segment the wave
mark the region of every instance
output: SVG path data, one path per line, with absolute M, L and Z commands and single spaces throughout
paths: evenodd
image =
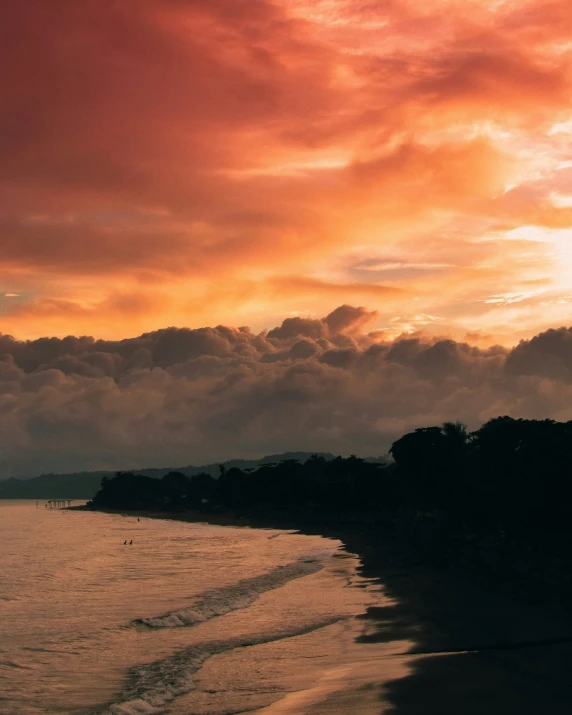
M 27 670 L 33 670 L 34 666 L 29 664 L 23 663 L 14 659 L 10 660 L 11 659 L 0 659 L 0 668 L 7 668 Z
M 191 692 L 194 687 L 193 676 L 209 657 L 238 648 L 253 646 L 298 636 L 323 628 L 345 619 L 348 616 L 336 615 L 307 624 L 263 634 L 234 638 L 224 641 L 216 641 L 189 647 L 168 658 L 135 668 L 130 673 L 131 684 L 118 701 L 107 706 L 106 710 L 100 711 L 100 715 L 151 715 L 162 712 L 166 706 L 176 698 Z
M 324 563 L 319 559 L 314 557 L 306 557 L 285 565 L 277 567 L 263 574 L 250 578 L 241 580 L 231 585 L 203 592 L 190 607 L 181 609 L 156 617 L 143 618 L 135 619 L 131 624 L 153 628 L 171 628 L 192 626 L 218 616 L 247 607 L 260 597 L 264 593 L 281 587 L 292 580 L 318 572 L 324 567 Z

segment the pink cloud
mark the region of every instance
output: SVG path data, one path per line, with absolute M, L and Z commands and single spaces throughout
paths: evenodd
M 312 3 L 287 0 L 206 1 L 92 0 L 85 2 L 25 0 L 9 5 L 1 31 L 3 61 L 0 65 L 2 143 L 0 227 L 0 277 L 25 298 L 4 308 L 4 329 L 29 337 L 47 328 L 59 335 L 90 325 L 97 334 L 118 336 L 129 332 L 134 313 L 140 330 L 166 324 L 199 324 L 212 319 L 271 325 L 275 315 L 290 312 L 324 314 L 341 302 L 371 297 L 383 323 L 392 313 L 440 315 L 458 337 L 475 329 L 475 304 L 487 333 L 509 337 L 547 323 L 540 307 L 530 305 L 530 315 L 501 315 L 485 302 L 492 295 L 521 292 L 530 281 L 549 281 L 562 298 L 568 291 L 557 274 L 564 255 L 548 241 L 505 244 L 502 233 L 527 225 L 563 230 L 571 227 L 571 208 L 552 199 L 568 190 L 565 162 L 570 160 L 567 130 L 551 131 L 569 119 L 572 93 L 568 36 L 571 12 L 564 4 L 532 0 L 499 4 L 445 0 L 429 5 L 417 1 Z M 445 274 L 355 278 L 354 264 L 385 255 L 423 256 L 426 263 L 445 261 L 454 267 Z M 560 320 L 564 309 L 548 308 Z

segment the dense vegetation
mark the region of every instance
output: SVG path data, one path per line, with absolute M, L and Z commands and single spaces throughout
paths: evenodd
M 264 465 L 256 469 L 221 468 L 218 480 L 205 473 L 191 476 L 172 471 L 159 479 L 128 473 L 119 473 L 112 479 L 105 478 L 92 503 L 97 508 L 135 509 L 142 508 L 228 512 L 257 517 L 283 517 L 316 521 L 411 522 L 428 522 L 462 530 L 568 529 L 572 512 L 572 423 L 515 419 L 499 416 L 470 434 L 460 422 L 418 429 L 398 439 L 391 447 L 392 462 L 387 464 L 371 463 L 355 457 L 328 460 L 317 456 L 304 461 L 290 459 Z
M 353 457 L 328 460 L 318 456 L 302 461 L 288 459 L 251 469 L 221 468 L 217 479 L 205 473 L 189 477 L 174 471 L 158 479 L 122 472 L 112 479 L 105 478 L 91 505 L 95 509 L 175 511 L 191 510 L 205 512 L 205 521 L 221 514 L 264 522 L 270 526 L 290 525 L 338 534 L 366 534 L 369 544 L 397 550 L 400 559 L 405 555 L 408 563 L 425 563 L 476 576 L 496 585 L 505 584 L 517 598 L 543 599 L 550 592 L 567 603 L 572 601 L 572 422 L 565 423 L 498 417 L 471 433 L 459 422 L 418 429 L 399 438 L 390 449 L 391 459 L 385 465 Z
M 31 478 L 12 478 L 0 480 L 0 499 L 91 499 L 100 487 L 103 476 L 110 478 L 114 477 L 114 472 L 98 470 L 91 472 L 79 472 L 63 474 L 46 474 Z M 261 459 L 253 460 L 236 459 L 223 463 L 226 468 L 237 467 L 241 469 L 256 468 L 266 463 L 278 461 L 287 458 L 295 458 L 299 460 L 304 460 L 310 457 L 312 453 L 296 452 L 267 456 Z M 204 472 L 212 476 L 218 475 L 220 468 L 218 464 L 209 464 L 201 466 L 188 465 L 175 470 L 190 477 Z M 158 479 L 173 471 L 173 468 L 147 468 L 136 471 L 139 474 Z M 323 453 L 326 458 L 333 458 L 329 453 Z

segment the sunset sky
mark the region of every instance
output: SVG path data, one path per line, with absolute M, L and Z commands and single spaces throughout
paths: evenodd
M 261 331 L 290 316 L 321 317 L 345 302 L 378 312 L 370 327 L 391 335 L 420 330 L 481 344 L 511 344 L 542 329 L 572 322 L 572 63 L 572 6 L 566 2 L 533 0 L 190 0 L 19 0 L 2 9 L 2 48 L 0 286 L 1 331 L 22 338 L 84 334 L 116 339 L 167 326 L 246 325 Z
M 497 414 L 572 419 L 572 332 L 558 329 L 572 323 L 572 4 L 556 0 L 20 0 L 4 4 L 0 20 L 0 408 L 3 412 L 1 476 L 53 469 L 164 465 L 300 448 L 379 453 L 406 429 L 447 419 L 464 418 L 471 427 Z

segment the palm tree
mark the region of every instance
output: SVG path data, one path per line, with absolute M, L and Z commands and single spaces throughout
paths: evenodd
M 450 447 L 460 449 L 465 447 L 470 438 L 466 425 L 459 421 L 454 422 L 444 422 L 441 429 Z

